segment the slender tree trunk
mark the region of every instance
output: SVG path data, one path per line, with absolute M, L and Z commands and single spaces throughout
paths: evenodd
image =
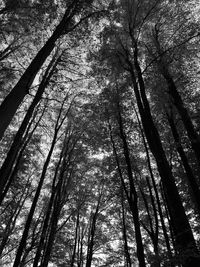
M 146 180 L 148 189 L 149 191 L 151 202 L 152 207 L 153 209 L 155 224 L 155 238 L 156 250 L 158 253 L 158 244 L 159 228 L 159 224 L 157 211 L 155 201 L 153 194 L 151 185 L 149 179 L 148 175 L 147 177 L 146 175 Z
M 168 120 L 174 139 L 176 145 L 177 151 L 182 161 L 188 180 L 189 181 L 187 181 L 191 190 L 190 191 L 192 194 L 192 198 L 195 204 L 197 210 L 200 216 L 200 193 L 199 186 L 193 174 L 192 168 L 190 166 L 186 155 L 181 144 L 181 142 L 180 137 L 178 132 L 172 114 L 170 117 L 169 113 L 167 116 Z
M 122 229 L 124 245 L 124 252 L 125 256 L 126 264 L 127 267 L 131 267 L 132 266 L 131 259 L 129 251 L 127 236 L 126 222 L 125 213 L 124 201 L 123 188 L 122 187 L 121 198 L 122 216 Z
M 75 263 L 76 252 L 77 244 L 78 233 L 79 223 L 79 210 L 77 214 L 76 227 L 75 231 L 74 244 L 72 256 L 70 267 L 73 267 Z
M 154 199 L 152 192 L 152 190 L 149 179 L 150 178 L 146 177 L 147 187 L 148 187 L 152 206 L 154 214 L 155 226 L 154 226 L 152 217 L 149 209 L 149 205 L 145 195 L 141 189 L 141 191 L 147 212 L 148 218 L 149 218 L 150 230 L 146 227 L 147 232 L 148 232 L 150 237 L 152 241 L 153 246 L 155 255 L 155 260 L 154 258 L 153 266 L 158 267 L 160 267 L 160 259 L 158 245 L 158 234 L 159 236 L 158 227 L 158 218 L 156 209 Z
M 85 267 L 91 267 L 93 255 L 94 239 L 96 227 L 95 214 L 92 218 L 91 226 L 88 243 L 86 263 Z
M 100 205 L 102 194 L 102 192 L 101 192 L 98 198 L 96 209 L 94 213 L 91 217 L 91 226 L 89 230 L 90 230 L 88 236 L 89 236 L 88 241 L 87 254 L 86 259 L 86 263 L 85 267 L 91 267 L 93 255 L 94 244 L 94 240 L 96 231 L 96 224 L 99 212 Z
M 84 232 L 84 228 L 83 226 L 81 230 L 81 227 L 79 227 L 79 234 L 80 232 L 79 237 L 80 237 L 79 240 L 79 260 L 77 264 L 78 267 L 83 267 L 83 244 Z
M 183 266 L 180 263 L 176 242 L 173 230 L 174 230 L 173 228 L 172 217 L 170 213 L 170 210 L 168 208 L 169 205 L 167 204 L 167 200 L 164 192 L 162 184 L 160 184 L 160 189 L 162 200 L 163 205 L 164 207 L 165 215 L 166 215 L 165 217 L 167 220 L 169 227 L 169 231 L 170 235 L 174 250 L 175 257 L 172 260 L 173 263 L 178 264 L 179 267 L 181 266 L 179 265 Z

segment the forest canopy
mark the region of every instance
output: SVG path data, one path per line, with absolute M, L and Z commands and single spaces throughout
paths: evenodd
M 0 206 L 0 266 L 5 267 L 166 267 L 200 267 L 200 45 L 200 4 L 198 0 L 2 0 L 0 4 Z

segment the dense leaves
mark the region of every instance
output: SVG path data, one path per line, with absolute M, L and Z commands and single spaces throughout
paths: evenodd
M 18 267 L 33 266 L 78 267 L 109 266 L 196 267 L 200 266 L 199 238 L 200 208 L 200 143 L 199 130 L 200 124 L 199 109 L 199 1 L 193 0 L 184 1 L 166 0 L 117 0 L 93 1 L 79 0 L 11 1 L 5 0 L 0 2 L 0 79 L 1 89 L 0 122 L 1 153 L 0 184 L 0 265 Z

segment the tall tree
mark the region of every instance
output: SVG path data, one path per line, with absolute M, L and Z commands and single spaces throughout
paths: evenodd
M 30 87 L 32 84 L 38 72 L 54 48 L 56 42 L 63 34 L 67 34 L 72 31 L 77 27 L 84 21 L 93 15 L 93 14 L 90 10 L 88 14 L 87 12 L 83 12 L 83 15 L 78 22 L 75 22 L 75 16 L 81 15 L 81 12 L 87 10 L 87 7 L 91 7 L 91 1 L 79 0 L 73 0 L 68 3 L 64 14 L 62 19 L 55 29 L 51 36 L 37 54 L 20 79 L 9 94 L 5 98 L 0 107 L 0 114 L 1 118 L 0 129 L 0 138 L 2 138 L 5 131 L 13 117 L 17 109 L 22 102 L 24 98 L 29 92 Z

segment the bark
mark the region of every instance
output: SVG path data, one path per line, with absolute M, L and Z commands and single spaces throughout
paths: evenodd
M 151 161 L 149 153 L 149 149 L 148 149 L 143 131 L 138 115 L 136 111 L 135 109 L 135 111 L 136 115 L 141 133 L 143 142 L 144 145 L 147 158 L 147 163 L 150 175 L 151 180 L 155 194 L 160 220 L 166 244 L 167 251 L 168 253 L 168 257 L 171 262 L 170 267 L 174 267 L 174 265 L 172 262 L 172 254 L 169 237 L 167 231 L 166 224 L 165 226 L 164 218 L 159 195 L 155 180 L 153 171 L 151 165 Z
M 172 133 L 176 146 L 177 151 L 180 157 L 186 173 L 187 177 L 187 183 L 188 183 L 191 190 L 190 191 L 192 194 L 192 198 L 195 204 L 197 210 L 200 216 L 200 193 L 199 186 L 194 175 L 191 167 L 188 161 L 187 157 L 181 144 L 181 142 L 180 137 L 173 118 L 173 115 L 170 116 L 169 113 L 167 116 L 169 124 L 171 128 Z
M 109 121 L 108 122 L 109 132 L 110 136 L 110 140 L 112 145 L 113 151 L 115 158 L 117 166 L 117 171 L 118 169 L 119 176 L 122 186 L 128 200 L 129 196 L 128 189 L 126 187 L 123 177 L 122 171 L 121 169 L 119 160 L 115 144 L 112 133 L 111 125 Z
M 73 267 L 75 262 L 76 253 L 77 243 L 78 236 L 79 222 L 79 209 L 78 211 L 76 223 L 75 235 L 74 240 L 74 244 L 72 256 L 70 267 Z
M 160 259 L 158 245 L 158 234 L 159 236 L 158 227 L 158 218 L 155 204 L 154 199 L 152 192 L 152 190 L 148 177 L 146 177 L 147 186 L 149 191 L 151 203 L 153 210 L 154 216 L 154 220 L 153 219 L 150 210 L 147 198 L 142 189 L 140 189 L 141 193 L 145 206 L 147 212 L 149 225 L 150 229 L 143 223 L 142 224 L 145 230 L 146 230 L 150 237 L 152 242 L 155 255 L 154 260 L 153 258 L 152 266 L 156 267 L 160 267 Z M 154 226 L 154 221 L 155 219 L 155 224 Z
M 149 229 L 145 224 L 146 223 L 141 222 L 141 223 L 143 227 L 146 231 L 150 237 L 152 242 L 155 255 L 155 256 L 154 260 L 152 264 L 156 267 L 160 267 L 159 253 L 158 250 L 158 225 L 156 225 L 156 230 L 154 230 L 153 221 L 153 219 L 151 215 L 149 205 L 146 197 L 144 193 L 141 188 L 141 193 L 145 206 L 147 213 L 149 225 Z M 157 214 L 155 216 L 157 217 Z M 157 218 L 155 220 L 157 221 Z M 151 201 L 152 203 L 152 198 Z
M 86 263 L 85 267 L 91 267 L 93 255 L 94 245 L 94 241 L 96 229 L 96 224 L 98 216 L 99 210 L 101 199 L 102 193 L 100 193 L 97 204 L 96 209 L 94 213 L 91 217 L 91 224 L 88 241 L 87 254 L 86 259 Z
M 154 240 L 155 254 L 156 252 L 158 256 L 158 244 L 159 228 L 159 224 L 158 220 L 157 211 L 155 203 L 155 200 L 153 194 L 151 185 L 149 179 L 148 175 L 146 178 L 146 180 L 150 196 L 152 208 L 153 208 L 154 218 L 155 221 Z
M 145 267 L 146 266 L 145 261 L 144 250 L 143 246 L 139 219 L 138 202 L 138 198 L 136 190 L 134 183 L 134 180 L 132 170 L 130 157 L 129 150 L 126 138 L 123 127 L 123 124 L 119 102 L 118 104 L 118 119 L 120 134 L 123 144 L 124 155 L 126 163 L 127 170 L 127 174 L 129 179 L 130 190 L 130 194 L 128 198 L 128 200 L 133 217 L 135 232 L 136 241 L 137 247 L 137 257 L 139 262 L 139 266 L 141 267 Z
M 79 227 L 79 233 L 78 248 L 78 258 L 77 267 L 83 267 L 83 245 L 84 231 L 84 227 L 80 228 L 82 227 Z
M 176 264 L 176 259 L 178 259 L 178 253 L 175 239 L 173 230 L 172 219 L 171 220 L 172 216 L 170 214 L 170 210 L 168 208 L 167 200 L 164 192 L 162 184 L 160 184 L 160 189 L 162 200 L 162 202 L 164 207 L 165 217 L 167 220 L 169 228 L 169 232 L 173 246 L 175 257 L 172 259 L 172 263 Z M 177 266 L 180 266 L 180 262 L 179 265 Z
M 175 181 L 165 154 L 158 131 L 155 125 L 152 117 L 148 100 L 146 96 L 145 87 L 140 66 L 138 60 L 138 54 L 137 45 L 134 40 L 135 45 L 134 60 L 134 65 L 137 75 L 139 86 L 139 88 L 137 83 L 135 74 L 132 63 L 127 59 L 129 65 L 136 99 L 142 122 L 142 123 L 147 140 L 152 153 L 155 157 L 158 169 L 162 182 L 166 195 L 168 203 L 168 208 L 170 209 L 170 213 L 173 219 L 173 227 L 176 241 L 176 245 L 181 257 L 183 257 L 183 266 L 186 267 L 194 266 L 199 266 L 200 262 L 199 252 L 198 252 L 191 228 L 190 227 L 183 205 L 176 186 Z
M 122 214 L 122 229 L 124 245 L 124 251 L 126 262 L 126 267 L 131 267 L 132 265 L 131 259 L 129 251 L 127 235 L 126 223 L 125 212 L 124 201 L 123 190 L 121 193 L 121 198 Z
M 80 12 L 82 3 L 83 1 L 77 0 L 73 0 L 66 10 L 64 15 L 62 19 L 55 29 L 51 36 L 37 54 L 28 67 L 20 79 L 9 94 L 5 98 L 0 107 L 0 115 L 1 119 L 0 124 L 0 139 L 2 138 L 6 129 L 10 123 L 18 108 L 22 102 L 24 98 L 29 91 L 30 86 L 32 85 L 33 81 L 41 67 L 52 51 L 54 49 L 56 41 L 64 34 L 66 34 L 73 30 L 77 26 L 82 22 L 82 20 L 71 28 L 69 27 L 73 17 L 78 12 Z

